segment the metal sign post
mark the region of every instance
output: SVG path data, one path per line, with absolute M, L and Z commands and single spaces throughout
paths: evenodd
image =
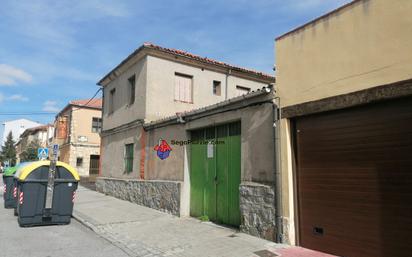
M 54 146 L 53 144 L 53 153 L 52 158 L 50 162 L 49 170 L 48 175 L 48 182 L 46 194 L 46 204 L 45 208 L 47 209 L 51 209 L 52 207 L 53 198 L 54 188 L 54 183 L 56 168 L 57 159 L 58 157 L 59 145 L 55 144 Z

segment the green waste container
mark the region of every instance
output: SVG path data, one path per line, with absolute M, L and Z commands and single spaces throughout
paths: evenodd
M 80 179 L 76 170 L 68 164 L 61 162 L 57 162 L 54 182 L 52 203 L 51 208 L 46 208 L 46 194 L 47 190 L 50 161 L 38 161 L 26 166 L 14 174 L 17 181 L 17 208 L 16 208 L 19 226 L 49 225 L 47 224 L 69 224 L 71 219 L 73 208 L 75 193 Z
M 17 193 L 13 191 L 15 190 L 15 186 L 14 175 L 17 169 L 17 166 L 13 166 L 15 167 L 10 167 L 6 168 L 3 174 L 3 190 L 4 208 L 15 208 L 16 204 L 13 193 L 15 194 Z

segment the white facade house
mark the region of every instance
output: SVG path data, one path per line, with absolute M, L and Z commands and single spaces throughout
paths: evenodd
M 26 129 L 35 127 L 43 125 L 40 123 L 26 119 L 17 119 L 15 120 L 7 121 L 2 124 L 3 126 L 3 134 L 1 138 L 0 139 L 0 147 L 3 145 L 6 140 L 7 136 L 10 132 L 12 132 L 13 138 L 16 143 L 19 140 L 20 136 Z

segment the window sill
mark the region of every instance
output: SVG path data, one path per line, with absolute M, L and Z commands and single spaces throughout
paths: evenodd
M 174 99 L 174 102 L 184 103 L 189 104 L 194 104 L 193 100 L 192 102 L 188 102 Z

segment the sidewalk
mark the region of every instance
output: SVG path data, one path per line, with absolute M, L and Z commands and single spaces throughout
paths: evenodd
M 193 218 L 180 218 L 162 212 L 108 196 L 80 186 L 77 192 L 73 217 L 90 228 L 102 237 L 119 247 L 130 256 L 143 256 L 200 257 L 259 257 L 286 256 L 300 257 L 329 257 L 330 255 L 319 253 L 298 247 L 290 247 L 261 239 L 242 233 L 236 230 L 216 225 L 209 222 L 202 222 Z

